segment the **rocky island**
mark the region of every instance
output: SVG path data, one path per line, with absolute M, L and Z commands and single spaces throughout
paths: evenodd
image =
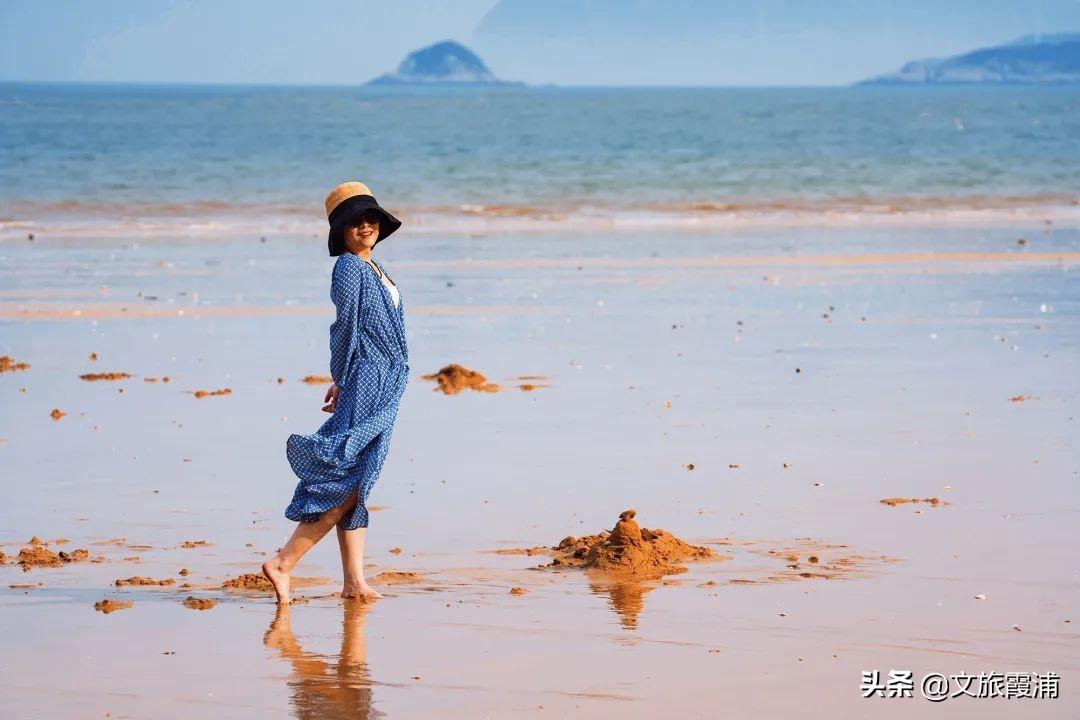
M 420 49 L 409 54 L 394 72 L 384 74 L 365 84 L 371 86 L 525 86 L 520 82 L 499 80 L 475 53 L 459 43 L 447 40 Z
M 895 72 L 857 83 L 861 85 L 932 84 L 1033 84 L 1049 85 L 1080 84 L 1080 34 L 1062 34 L 1025 37 L 1011 44 L 984 48 L 950 58 L 916 60 L 906 64 Z

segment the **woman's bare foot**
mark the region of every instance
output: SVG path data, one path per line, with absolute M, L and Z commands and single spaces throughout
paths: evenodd
M 278 605 L 287 605 L 291 603 L 290 592 L 290 585 L 291 579 L 289 573 L 282 569 L 280 556 L 278 555 L 266 561 L 262 566 L 262 571 L 264 575 L 273 585 L 277 598 Z
M 359 582 L 344 582 L 341 594 L 341 598 L 356 598 L 366 600 L 377 600 L 384 596 L 372 588 L 364 581 Z

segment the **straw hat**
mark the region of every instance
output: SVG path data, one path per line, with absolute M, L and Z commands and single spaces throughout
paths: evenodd
M 359 218 L 366 210 L 373 209 L 381 213 L 380 230 L 376 245 L 399 228 L 402 223 L 379 205 L 367 186 L 359 182 L 345 182 L 335 187 L 326 197 L 325 206 L 330 227 L 328 238 L 328 249 L 331 256 L 341 255 L 345 250 L 342 234 L 345 228 L 357 222 Z

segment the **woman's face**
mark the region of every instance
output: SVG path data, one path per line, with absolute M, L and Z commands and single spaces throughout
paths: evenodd
M 368 211 L 357 222 L 357 224 L 346 227 L 344 231 L 344 240 L 347 250 L 353 254 L 357 254 L 371 249 L 378 240 L 380 229 L 379 214 L 374 211 Z

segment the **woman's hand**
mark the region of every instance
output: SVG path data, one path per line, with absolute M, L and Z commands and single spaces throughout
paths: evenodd
M 325 404 L 322 409 L 324 412 L 333 413 L 335 409 L 337 400 L 340 390 L 336 384 L 332 383 L 327 390 L 324 399 Z

